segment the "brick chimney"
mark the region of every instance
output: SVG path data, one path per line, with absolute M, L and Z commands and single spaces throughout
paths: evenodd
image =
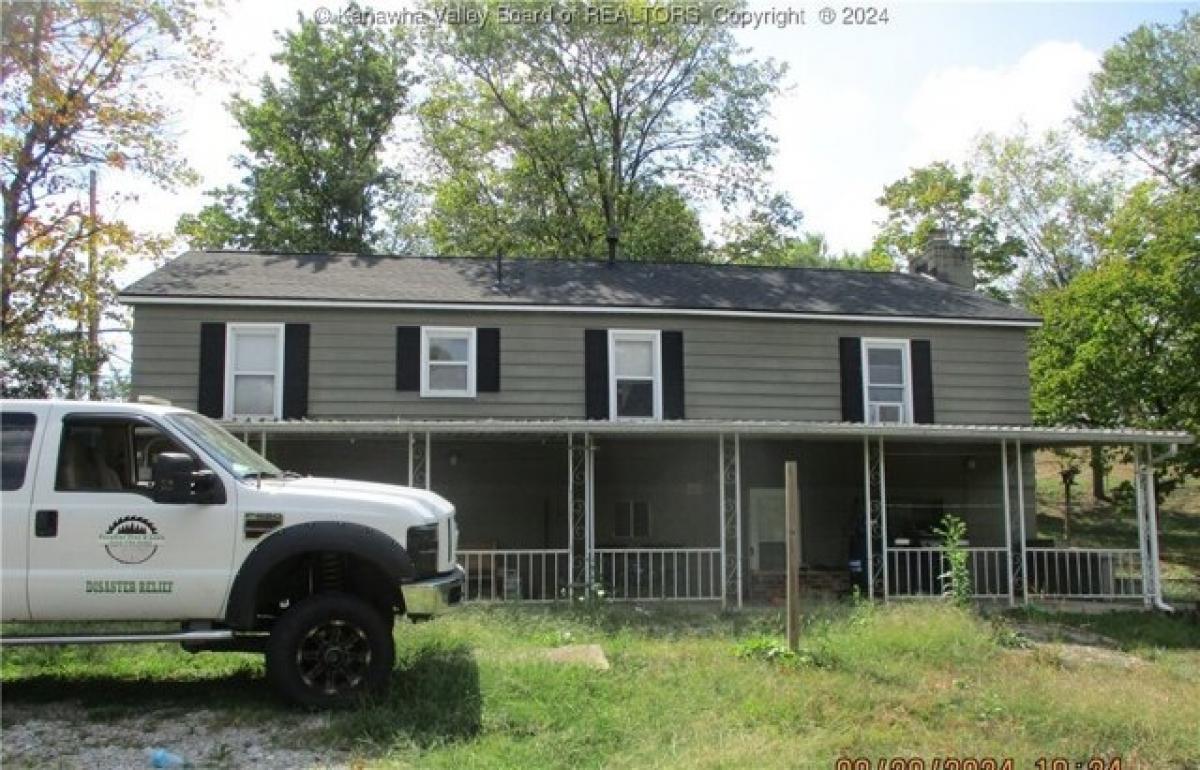
M 923 253 L 910 259 L 909 266 L 910 273 L 927 275 L 937 280 L 971 290 L 974 290 L 973 259 L 966 248 L 952 243 L 944 230 L 937 229 L 930 234 Z

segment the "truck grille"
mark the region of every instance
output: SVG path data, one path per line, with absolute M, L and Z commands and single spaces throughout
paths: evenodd
M 418 578 L 427 577 L 437 574 L 438 560 L 438 524 L 413 526 L 408 529 L 408 553 Z

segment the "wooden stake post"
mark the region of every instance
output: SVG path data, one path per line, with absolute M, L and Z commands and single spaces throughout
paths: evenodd
M 797 462 L 788 460 L 785 464 L 785 487 L 787 590 L 786 594 L 787 608 L 787 640 L 789 648 L 797 652 L 799 643 L 800 610 L 799 595 L 799 577 L 801 556 L 800 505 Z

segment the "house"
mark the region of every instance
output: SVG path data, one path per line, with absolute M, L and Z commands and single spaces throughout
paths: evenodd
M 969 256 L 939 240 L 906 273 L 680 264 L 525 261 L 243 252 L 186 252 L 120 294 L 133 311 L 132 392 L 162 397 L 216 418 L 286 470 L 431 487 L 456 503 L 471 598 L 549 600 L 590 585 L 620 599 L 771 601 L 783 590 L 783 471 L 785 460 L 799 461 L 804 590 L 845 594 L 855 582 L 871 597 L 928 596 L 941 593 L 942 554 L 932 528 L 948 512 L 966 520 L 974 594 L 1012 602 L 1038 597 L 1155 600 L 1158 594 L 1152 463 L 1172 445 L 1192 440 L 1186 433 L 1032 427 L 1027 352 L 1037 317 L 973 291 Z M 1124 549 L 1074 550 L 1035 538 L 1033 451 L 1039 447 L 1096 444 L 1129 446 L 1137 462 L 1139 541 Z

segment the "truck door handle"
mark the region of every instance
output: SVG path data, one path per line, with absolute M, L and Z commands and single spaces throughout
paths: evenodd
M 58 511 L 54 510 L 37 510 L 35 516 L 35 535 L 38 537 L 56 537 L 58 528 Z

